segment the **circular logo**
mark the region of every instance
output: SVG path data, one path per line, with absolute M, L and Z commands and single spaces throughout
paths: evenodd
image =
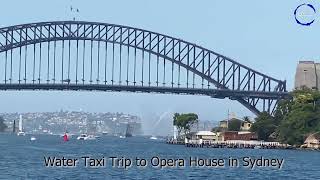
M 306 26 L 310 26 L 313 22 L 314 24 L 315 19 L 314 17 L 316 13 L 316 11 L 313 5 L 309 4 L 301 4 L 295 9 L 294 14 L 296 22 L 301 25 Z

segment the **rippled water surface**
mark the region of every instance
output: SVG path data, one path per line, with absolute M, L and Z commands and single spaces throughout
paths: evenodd
M 94 141 L 79 141 L 73 138 L 68 142 L 63 142 L 61 137 L 57 136 L 36 136 L 38 140 L 30 142 L 30 136 L 20 137 L 13 135 L 2 135 L 0 137 L 0 179 L 320 179 L 320 152 L 314 151 L 283 150 L 227 149 L 195 148 L 188 148 L 178 145 L 168 145 L 163 142 L 142 137 L 137 137 L 122 139 L 115 137 L 103 137 Z M 219 168 L 211 167 L 189 167 L 189 157 L 196 157 L 206 159 L 221 158 L 225 160 L 227 165 L 229 157 L 239 159 L 240 167 L 229 167 L 228 165 Z M 243 166 L 241 159 L 246 156 L 253 158 L 273 158 L 284 159 L 284 163 L 282 169 L 272 168 L 265 168 L 257 167 L 252 170 Z M 76 167 L 45 167 L 44 157 L 75 158 L 79 159 Z M 180 158 L 185 160 L 185 167 L 169 167 L 165 168 L 153 167 L 150 161 L 154 156 L 164 159 L 176 159 Z M 121 157 L 132 159 L 132 166 L 125 169 L 124 167 L 112 167 L 111 161 L 109 157 Z M 93 158 L 105 158 L 105 166 L 101 167 L 86 167 L 84 164 L 83 156 L 87 156 Z M 143 168 L 135 166 L 135 157 L 146 159 L 148 164 Z

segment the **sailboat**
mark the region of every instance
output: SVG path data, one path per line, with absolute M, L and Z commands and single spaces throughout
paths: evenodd
M 22 115 L 20 115 L 19 124 L 19 132 L 16 134 L 19 136 L 25 136 L 25 132 L 23 132 L 23 129 L 22 122 L 23 124 L 22 119 Z
M 128 122 L 126 131 L 125 136 L 126 137 L 132 137 L 132 135 L 133 127 L 131 126 L 130 125 Z
M 63 139 L 65 142 L 70 140 L 69 139 L 67 132 L 65 132 L 64 136 L 63 134 Z
M 16 121 L 14 119 L 13 124 L 13 134 L 16 133 Z

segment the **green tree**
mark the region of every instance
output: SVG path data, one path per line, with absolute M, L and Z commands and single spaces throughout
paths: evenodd
M 218 126 L 213 128 L 210 130 L 213 132 L 221 132 L 226 131 L 226 129 Z
M 234 119 L 229 120 L 228 123 L 228 131 L 239 131 L 242 123 L 242 121 L 238 119 L 232 118 Z
M 7 126 L 4 122 L 4 121 L 3 117 L 0 117 L 0 132 L 4 132 L 7 127 Z
M 296 90 L 290 93 L 294 97 L 290 100 L 282 100 L 279 102 L 275 112 L 274 117 L 272 117 L 266 113 L 261 113 L 257 118 L 251 129 L 253 132 L 257 132 L 260 139 L 267 140 L 270 134 L 276 135 L 276 140 L 293 145 L 301 145 L 304 141 L 306 137 L 310 134 L 320 131 L 320 92 L 305 88 L 302 90 Z
M 198 121 L 198 115 L 193 113 L 181 114 L 175 113 L 173 119 L 173 123 L 176 127 L 177 126 L 178 131 L 184 131 L 184 133 L 185 135 L 190 132 L 191 126 L 197 123 Z
M 262 112 L 255 120 L 256 120 L 254 124 L 251 126 L 250 130 L 257 133 L 259 139 L 262 140 L 268 140 L 269 137 L 274 131 L 275 133 L 276 127 L 275 123 L 276 124 L 274 119 L 271 115 L 266 112 Z
M 181 133 L 182 129 L 182 125 L 180 124 L 181 122 L 182 121 L 178 121 L 178 117 L 181 115 L 178 113 L 174 113 L 173 120 L 173 125 L 177 127 L 178 133 L 178 137 Z
M 291 112 L 287 114 L 281 122 L 278 128 L 277 129 L 277 134 L 279 134 L 279 138 L 278 136 L 279 141 L 290 144 L 301 145 L 309 134 L 320 131 L 320 112 L 319 110 L 315 110 L 313 104 L 300 104 L 300 105 L 294 108 Z
M 281 100 L 278 104 L 277 108 L 276 108 L 274 117 L 276 121 L 274 122 L 278 125 L 284 118 L 292 109 L 294 107 L 292 107 L 293 105 L 291 100 Z

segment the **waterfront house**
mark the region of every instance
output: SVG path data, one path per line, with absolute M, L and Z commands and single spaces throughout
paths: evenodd
M 310 134 L 312 135 L 308 136 L 304 143 L 304 147 L 315 149 L 320 149 L 320 132 L 316 132 L 318 133 Z
M 216 133 L 209 131 L 197 131 L 199 132 L 194 132 L 190 133 L 186 136 L 185 141 L 186 144 L 190 143 L 195 144 L 211 144 L 213 142 L 218 140 L 218 137 Z
M 217 138 L 216 133 L 214 133 L 210 131 L 199 131 L 195 134 L 196 136 L 196 138 L 206 140 L 216 140 Z
M 228 120 L 223 120 L 219 122 L 219 127 L 225 129 L 229 128 L 228 127 Z
M 222 120 L 219 122 L 219 128 L 223 130 L 229 129 L 228 128 L 229 122 L 233 120 L 238 120 L 238 119 L 235 114 L 236 113 L 230 113 L 228 117 L 228 119 Z
M 241 124 L 240 130 L 243 131 L 249 131 L 252 125 L 253 124 L 249 121 L 243 121 Z
M 231 130 L 233 131 L 246 131 L 246 132 L 250 131 L 250 129 L 253 123 L 249 120 L 237 118 L 235 114 L 236 113 L 232 113 L 228 119 L 223 120 L 219 121 L 219 127 L 217 129 L 222 132 L 225 131 L 233 129 Z

